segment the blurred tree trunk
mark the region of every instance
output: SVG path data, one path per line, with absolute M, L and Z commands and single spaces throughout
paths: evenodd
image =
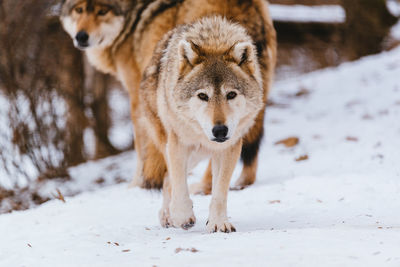
M 0 106 L 0 168 L 9 173 L 10 179 L 25 176 L 30 179 L 68 176 L 67 168 L 90 159 L 85 149 L 84 136 L 85 129 L 92 128 L 95 134 L 96 158 L 108 156 L 120 152 L 109 142 L 108 133 L 111 124 L 108 97 L 109 84 L 107 76 L 94 72 L 87 77 L 84 59 L 81 52 L 73 47 L 71 38 L 62 29 L 55 7 L 59 0 L 0 0 L 0 102 L 9 104 Z
M 67 119 L 67 130 L 65 151 L 65 164 L 68 166 L 75 165 L 83 162 L 87 159 L 84 150 L 83 134 L 84 130 L 88 125 L 88 119 L 85 113 L 85 84 L 84 65 L 81 53 L 70 44 L 68 38 L 64 33 L 57 18 L 53 19 L 54 42 L 52 46 L 59 49 L 59 52 L 62 58 L 59 58 L 60 61 L 56 72 L 57 78 L 57 85 L 58 91 L 68 104 Z
M 33 0 L 28 1 L 2 0 L 0 4 L 1 19 L 0 24 L 0 88 L 3 93 L 2 98 L 6 98 L 10 106 L 8 111 L 4 110 L 2 121 L 9 121 L 9 128 L 0 129 L 1 135 L 1 158 L 5 169 L 10 172 L 10 177 L 17 176 L 16 172 L 29 176 L 36 175 L 40 178 L 60 177 L 68 176 L 66 168 L 85 161 L 83 138 L 83 131 L 87 124 L 84 99 L 84 73 L 81 53 L 73 47 L 68 37 L 63 31 L 57 17 L 51 14 L 51 9 L 58 1 Z M 7 140 L 11 132 L 11 139 Z
M 111 82 L 110 84 L 111 76 L 103 74 L 95 70 L 86 60 L 85 63 L 86 67 L 87 93 L 88 98 L 90 98 L 88 105 L 90 108 L 92 115 L 91 125 L 94 131 L 96 141 L 95 158 L 101 158 L 121 152 L 112 145 L 109 138 L 108 133 L 112 125 L 112 123 L 110 115 L 111 113 L 109 105 L 108 94 L 110 90 Z
M 342 0 L 342 5 L 346 12 L 346 23 L 344 31 L 344 44 L 349 50 L 348 55 L 351 60 L 356 59 L 364 55 L 376 53 L 382 51 L 382 42 L 388 34 L 391 27 L 397 22 L 397 18 L 392 15 L 388 10 L 386 4 L 386 0 Z

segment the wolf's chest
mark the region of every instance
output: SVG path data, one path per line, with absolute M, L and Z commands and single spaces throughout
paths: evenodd
M 210 152 L 200 146 L 199 146 L 192 148 L 189 155 L 188 164 L 188 169 L 189 171 L 196 167 L 199 162 L 210 157 Z

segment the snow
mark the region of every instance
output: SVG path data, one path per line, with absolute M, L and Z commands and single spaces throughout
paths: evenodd
M 400 16 L 400 2 L 399 2 L 395 0 L 391 0 L 387 1 L 387 6 L 390 13 L 395 16 L 398 17 Z M 390 35 L 389 36 L 396 40 L 399 40 L 400 38 L 400 23 L 398 22 L 391 28 L 390 33 Z
M 271 4 L 270 7 L 271 16 L 274 21 L 285 21 L 308 22 L 313 22 L 336 23 L 343 23 L 346 19 L 346 15 L 344 10 L 341 6 L 337 5 L 323 5 L 315 6 L 293 5 L 287 5 Z
M 400 14 L 400 3 L 396 0 L 388 0 L 387 3 L 388 10 L 395 16 L 399 16 Z
M 55 199 L 34 209 L 0 215 L 0 266 L 253 266 L 400 266 L 400 166 L 399 162 L 400 132 L 400 60 L 400 48 L 343 65 L 275 83 L 271 98 L 275 104 L 267 108 L 265 140 L 261 149 L 258 179 L 254 185 L 244 190 L 229 192 L 228 213 L 238 232 L 209 234 L 204 230 L 211 196 L 192 196 L 197 220 L 195 227 L 187 231 L 180 229 L 164 229 L 159 224 L 157 215 L 162 201 L 160 192 L 128 188 L 126 182 L 66 198 L 66 203 Z M 102 175 L 106 184 L 117 175 L 129 180 L 135 168 L 135 154 L 129 153 L 74 168 L 71 172 L 75 187 L 90 188 L 94 177 Z M 274 143 L 291 135 L 300 138 L 300 144 L 290 149 Z M 193 171 L 191 182 L 200 178 L 206 164 L 205 161 Z M 309 160 L 295 161 L 301 155 L 308 155 Z M 233 181 L 238 177 L 240 169 L 238 165 Z
M 131 151 L 119 155 L 95 161 L 89 161 L 89 162 L 69 169 L 69 174 L 72 178 L 66 181 L 62 179 L 54 179 L 45 181 L 39 185 L 39 194 L 43 197 L 53 197 L 55 191 L 58 189 L 66 196 L 71 196 L 76 195 L 84 191 L 94 191 L 104 187 L 120 183 L 126 183 L 132 179 L 136 165 L 136 154 Z
M 111 106 L 111 116 L 113 124 L 109 132 L 110 141 L 115 147 L 122 150 L 127 148 L 131 146 L 133 138 L 133 130 L 131 121 L 130 112 L 131 108 L 129 98 L 127 91 L 120 89 L 115 89 L 110 92 L 109 98 L 109 103 Z

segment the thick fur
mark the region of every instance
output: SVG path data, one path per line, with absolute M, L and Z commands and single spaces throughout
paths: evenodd
M 65 0 L 62 9 L 61 20 L 66 30 L 78 46 L 75 38 L 78 32 L 84 30 L 89 34 L 88 47 L 83 48 L 91 64 L 101 71 L 112 74 L 119 79 L 130 94 L 132 110 L 132 120 L 135 125 L 138 120 L 136 110 L 139 102 L 138 93 L 139 84 L 145 68 L 149 63 L 157 43 L 167 32 L 179 25 L 189 23 L 209 15 L 218 14 L 238 23 L 246 29 L 255 44 L 263 82 L 263 102 L 265 107 L 270 86 L 275 66 L 276 54 L 276 35 L 268 11 L 268 3 L 264 0 L 221 0 L 215 1 L 205 0 L 82 0 Z M 162 154 L 156 149 L 156 145 L 151 142 L 145 132 L 141 132 L 135 128 L 135 144 L 138 154 L 138 165 L 134 180 L 132 184 L 150 188 L 161 187 L 163 183 L 163 178 L 167 168 Z M 242 158 L 244 166 L 241 176 L 237 183 L 237 188 L 242 188 L 254 182 L 257 168 L 257 154 L 263 131 L 264 110 L 262 109 L 256 118 L 256 122 L 243 140 Z M 192 191 L 196 193 L 211 193 L 211 164 L 201 183 L 192 186 Z M 99 11 L 105 8 L 110 10 L 105 15 L 99 16 Z
M 230 179 L 241 151 L 242 139 L 253 125 L 258 114 L 263 108 L 263 91 L 261 73 L 253 41 L 242 26 L 229 22 L 221 17 L 208 17 L 188 25 L 181 26 L 166 35 L 156 48 L 153 59 L 145 72 L 139 94 L 140 101 L 136 112 L 140 119 L 135 127 L 149 135 L 168 163 L 168 174 L 164 189 L 164 203 L 159 215 L 163 226 L 181 227 L 186 229 L 194 225 L 195 220 L 186 180 L 188 172 L 202 157 L 211 157 L 213 180 L 212 199 L 207 227 L 209 232 L 223 231 L 230 232 L 236 230 L 228 220 L 226 206 Z M 227 128 L 222 136 L 216 132 L 222 126 Z

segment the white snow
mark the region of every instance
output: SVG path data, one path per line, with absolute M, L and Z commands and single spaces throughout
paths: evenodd
M 388 10 L 395 16 L 399 16 L 400 14 L 400 3 L 396 0 L 388 0 L 387 3 Z
M 308 22 L 314 22 L 337 23 L 343 23 L 346 19 L 346 15 L 344 10 L 341 6 L 337 5 L 321 5 L 315 6 L 293 5 L 287 5 L 271 4 L 270 7 L 271 16 L 274 21 L 285 21 Z
M 388 9 L 393 16 L 399 17 L 400 15 L 400 2 L 396 0 L 389 0 L 388 2 L 387 0 L 387 5 Z M 398 22 L 393 26 L 392 27 L 389 36 L 396 40 L 400 40 L 400 23 Z
M 131 108 L 129 99 L 128 92 L 122 89 L 116 88 L 110 91 L 109 97 L 109 101 L 111 113 L 112 122 L 113 124 L 108 134 L 113 145 L 119 149 L 123 150 L 131 146 L 133 138 L 133 129 L 131 121 L 130 112 Z
M 254 185 L 242 191 L 229 191 L 228 213 L 238 232 L 229 234 L 209 234 L 204 230 L 211 196 L 193 196 L 197 224 L 190 230 L 160 228 L 157 215 L 162 202 L 160 192 L 128 188 L 126 183 L 88 192 L 66 199 L 66 204 L 56 199 L 34 209 L 0 215 L 0 266 L 260 266 L 400 266 L 400 166 L 399 162 L 400 136 L 400 48 L 354 62 L 276 83 L 271 98 L 276 104 L 267 109 L 266 136 L 261 150 L 258 178 Z M 85 180 L 104 172 L 106 178 L 110 172 L 121 172 L 122 177 L 132 177 L 135 164 L 133 152 L 78 167 L 71 171 L 78 186 L 86 187 Z M 300 137 L 300 144 L 292 149 L 273 143 L 289 136 Z M 206 163 L 202 163 L 193 173 L 191 181 L 200 179 Z M 296 162 L 295 158 L 308 154 L 309 160 Z M 302 89 L 310 94 L 298 97 L 293 96 Z M 238 177 L 239 165 L 234 180 Z M 114 168 L 106 168 L 109 163 Z

